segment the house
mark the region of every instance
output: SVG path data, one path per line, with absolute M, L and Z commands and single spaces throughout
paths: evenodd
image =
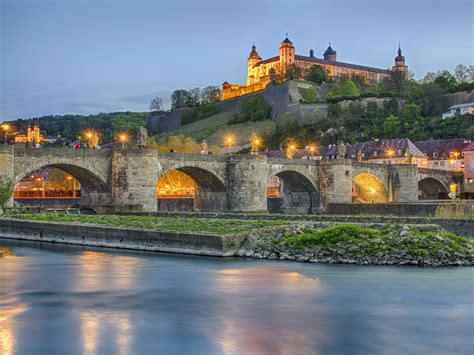
M 440 140 L 436 140 L 418 141 L 414 143 L 427 157 L 427 168 L 454 171 L 462 171 L 464 166 L 464 160 L 463 151 L 471 142 L 470 140 L 460 139 L 444 139 Z
M 474 193 L 474 142 L 464 148 L 464 191 L 470 193 Z
M 455 116 L 456 115 L 465 115 L 469 114 L 473 115 L 474 113 L 474 102 L 470 102 L 470 103 L 461 104 L 452 106 L 448 108 L 448 111 L 442 114 L 443 119 Z

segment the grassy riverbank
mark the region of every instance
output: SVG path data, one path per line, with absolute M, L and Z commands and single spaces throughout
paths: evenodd
M 434 230 L 429 228 L 388 225 L 384 227 L 371 228 L 353 224 L 340 224 L 334 226 L 323 228 L 312 226 L 303 226 L 299 228 L 295 228 L 292 232 L 248 238 L 238 253 L 242 256 L 284 260 L 335 263 L 394 265 L 423 265 L 427 266 L 468 265 L 473 265 L 474 253 L 474 242 L 447 232 L 441 229 Z
M 106 215 L 76 215 L 54 214 L 16 214 L 9 217 L 20 219 L 35 221 L 71 223 L 113 226 L 116 227 L 145 229 L 154 231 L 192 233 L 223 235 L 242 233 L 248 231 L 258 228 L 273 226 L 282 226 L 289 225 L 291 222 L 281 221 L 237 220 L 233 219 L 186 218 L 159 217 L 153 216 L 128 216 Z
M 135 228 L 152 231 L 222 236 L 240 235 L 242 239 L 234 246 L 239 256 L 268 259 L 291 260 L 313 262 L 359 264 L 440 266 L 455 265 L 462 266 L 473 265 L 474 257 L 474 241 L 454 235 L 435 225 L 408 225 L 393 223 L 342 223 L 335 221 L 326 222 L 238 219 L 187 218 L 171 217 L 119 215 L 67 215 L 45 214 L 18 214 L 10 217 L 23 220 L 68 223 L 83 225 L 97 225 L 127 228 Z

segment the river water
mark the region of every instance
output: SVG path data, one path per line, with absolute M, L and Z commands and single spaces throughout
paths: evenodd
M 474 326 L 474 285 L 472 268 L 427 269 L 412 267 L 377 267 L 316 264 L 183 256 L 14 241 L 0 241 L 0 254 L 6 254 L 0 261 L 0 354 L 304 354 L 468 354 L 473 352 Z

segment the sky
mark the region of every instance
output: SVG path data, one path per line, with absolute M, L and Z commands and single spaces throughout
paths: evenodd
M 119 111 L 147 111 L 150 99 L 160 95 L 167 105 L 172 90 L 223 84 L 224 80 L 233 83 L 244 83 L 246 79 L 246 59 L 254 42 L 261 57 L 267 58 L 278 54 L 278 47 L 286 32 L 295 45 L 297 54 L 307 55 L 313 49 L 319 58 L 330 42 L 340 61 L 383 68 L 392 67 L 399 40 L 409 68 L 419 78 L 429 71 L 444 69 L 453 71 L 456 64 L 474 64 L 473 34 L 474 2 L 470 0 L 325 0 L 249 0 L 245 1 L 201 0 L 0 0 L 0 121 L 54 114 L 90 114 Z

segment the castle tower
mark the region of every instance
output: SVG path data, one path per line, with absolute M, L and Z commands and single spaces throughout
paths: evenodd
M 291 64 L 294 64 L 295 60 L 295 48 L 293 44 L 289 39 L 287 36 L 281 43 L 279 49 L 279 55 L 280 63 L 283 65 L 287 66 Z
M 398 54 L 395 58 L 395 66 L 391 67 L 394 72 L 399 72 L 405 74 L 403 75 L 408 75 L 408 68 L 405 63 L 405 58 L 402 54 L 402 51 L 399 44 Z
M 255 44 L 254 44 L 248 58 L 247 63 L 248 70 L 247 77 L 247 85 L 250 85 L 254 83 L 259 81 L 259 72 L 257 68 L 254 68 L 257 63 L 261 61 L 262 58 L 257 53 Z
M 333 49 L 332 48 L 330 42 L 329 45 L 325 52 L 323 54 L 324 59 L 327 60 L 332 61 L 336 61 L 337 56 L 337 52 Z

